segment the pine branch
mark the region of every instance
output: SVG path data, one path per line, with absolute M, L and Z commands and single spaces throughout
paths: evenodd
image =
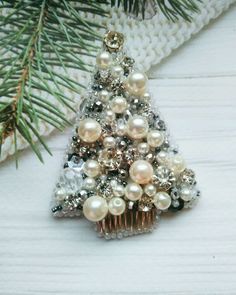
M 74 111 L 73 106 L 73 101 L 64 94 L 65 89 L 78 93 L 83 86 L 68 75 L 68 69 L 72 68 L 81 71 L 90 71 L 89 66 L 84 62 L 83 56 L 93 56 L 96 49 L 94 41 L 99 40 L 100 36 L 97 32 L 102 26 L 83 17 L 81 11 L 96 14 L 100 16 L 107 16 L 101 6 L 105 1 L 81 1 L 63 0 L 59 1 L 53 0 L 19 0 L 15 1 L 5 0 L 0 3 L 0 19 L 1 34 L 0 45 L 0 148 L 8 136 L 14 135 L 16 156 L 17 154 L 17 132 L 21 135 L 28 143 L 42 162 L 43 160 L 39 147 L 35 142 L 36 138 L 49 153 L 50 151 L 38 131 L 39 122 L 44 121 L 60 130 L 64 129 L 70 123 L 66 118 L 64 113 L 58 109 L 57 102 Z M 50 100 L 44 99 L 50 95 Z
M 202 0 L 166 0 L 168 1 L 162 0 L 111 0 L 111 6 L 119 6 L 117 7 L 123 6 L 125 12 L 135 15 L 137 17 L 141 13 L 143 20 L 145 17 L 145 13 L 148 5 L 152 5 L 159 9 L 167 19 L 174 22 L 182 18 L 190 23 L 192 19 L 192 14 L 199 12 L 198 6 L 197 4 L 202 2 Z

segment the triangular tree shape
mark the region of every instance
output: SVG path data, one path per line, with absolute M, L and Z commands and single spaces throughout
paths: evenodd
M 193 206 L 200 194 L 196 187 L 195 173 L 187 168 L 183 159 L 179 154 L 176 148 L 171 145 L 165 123 L 158 112 L 153 110 L 147 88 L 147 77 L 142 73 L 136 70 L 134 60 L 127 56 L 123 48 L 123 34 L 109 31 L 105 36 L 102 51 L 97 54 L 95 71 L 86 93 L 81 100 L 74 133 L 67 152 L 63 169 L 54 193 L 52 211 L 55 216 L 62 217 L 70 217 L 83 215 L 89 220 L 96 223 L 96 228 L 99 235 L 107 239 L 128 236 L 135 234 L 152 231 L 162 213 L 179 211 Z

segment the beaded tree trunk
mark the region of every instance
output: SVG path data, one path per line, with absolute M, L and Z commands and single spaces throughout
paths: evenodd
M 64 166 L 53 196 L 53 206 L 52 211 L 55 216 L 62 217 L 84 216 L 89 220 L 95 223 L 98 234 L 108 239 L 122 237 L 152 231 L 159 219 L 161 213 L 170 212 L 176 212 L 193 206 L 200 194 L 196 187 L 196 182 L 194 172 L 186 167 L 185 162 L 176 149 L 170 142 L 165 123 L 150 103 L 150 95 L 147 90 L 147 76 L 135 70 L 134 60 L 127 55 L 123 48 L 123 35 L 116 32 L 109 32 L 105 35 L 102 51 L 97 55 L 95 72 L 87 91 L 81 101 L 74 134 L 66 154 Z

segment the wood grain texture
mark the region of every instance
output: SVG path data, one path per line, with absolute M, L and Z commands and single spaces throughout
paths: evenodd
M 13 159 L 1 164 L 0 179 L 1 212 L 0 217 L 0 295 L 61 294 L 65 295 L 80 294 L 192 294 L 236 294 L 236 156 L 236 70 L 235 57 L 236 41 L 235 37 L 236 29 L 235 19 L 236 11 L 235 6 L 219 20 L 179 50 L 158 68 L 152 69 L 150 87 L 155 100 L 169 126 L 170 131 L 191 168 L 196 171 L 203 196 L 196 208 L 171 217 L 162 218 L 160 226 L 154 233 L 117 241 L 108 242 L 97 238 L 89 223 L 84 220 L 74 219 L 57 220 L 52 218 L 49 211 L 50 198 L 62 161 L 65 146 L 71 130 L 59 135 L 55 133 L 47 142 L 55 154 L 53 158 L 44 153 L 45 165 L 41 165 L 30 151 L 21 152 L 20 167 L 16 172 Z

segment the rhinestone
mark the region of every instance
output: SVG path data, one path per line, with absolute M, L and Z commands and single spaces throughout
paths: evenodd
M 105 35 L 104 40 L 104 44 L 109 52 L 116 52 L 121 50 L 123 46 L 124 41 L 124 37 L 123 34 L 113 31 L 108 31 Z

